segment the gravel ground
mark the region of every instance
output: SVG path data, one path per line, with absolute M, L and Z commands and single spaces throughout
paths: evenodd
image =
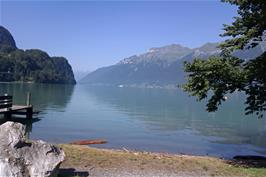
M 65 169 L 61 169 L 60 176 L 65 177 L 71 176 L 90 177 L 200 177 L 209 176 L 209 175 L 190 172 L 185 172 L 173 173 L 168 171 L 162 170 L 154 170 L 156 169 L 150 170 L 146 170 L 148 169 L 142 170 L 135 170 L 115 168 L 113 169 L 86 169 L 74 168 L 76 169 L 68 168 L 63 168 Z
M 210 157 L 179 155 L 160 153 L 140 152 L 124 150 L 99 149 L 86 146 L 74 145 L 60 145 L 66 153 L 66 158 L 62 165 L 59 173 L 60 177 L 72 177 L 76 176 L 83 177 L 154 177 L 199 177 L 208 177 L 212 176 L 221 177 L 266 177 L 266 163 L 256 162 L 256 166 L 251 166 L 247 163 L 239 164 L 233 161 L 228 161 L 216 158 Z M 262 165 L 259 168 L 258 163 Z

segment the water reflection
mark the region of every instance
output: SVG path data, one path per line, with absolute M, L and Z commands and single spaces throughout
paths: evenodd
M 0 83 L 0 95 L 7 93 L 10 95 L 13 95 L 13 104 L 26 105 L 26 98 L 27 92 L 31 92 L 31 103 L 34 107 L 34 111 L 40 111 L 40 115 L 38 113 L 36 118 L 35 114 L 33 119 L 27 119 L 23 117 L 18 117 L 14 116 L 10 119 L 4 119 L 2 115 L 0 115 L 0 124 L 5 123 L 3 122 L 10 121 L 19 122 L 26 125 L 26 131 L 29 137 L 32 130 L 33 123 L 38 122 L 42 119 L 46 117 L 46 115 L 49 111 L 47 110 L 54 110 L 64 112 L 67 105 L 70 101 L 74 90 L 74 85 L 46 84 L 34 84 L 28 83 L 30 84 L 22 83 Z
M 122 88 L 110 87 L 97 87 L 83 86 L 84 91 L 91 98 L 96 98 L 99 104 L 106 104 L 130 116 L 128 117 L 136 120 L 136 119 L 144 123 L 148 129 L 169 132 L 169 133 L 174 132 L 188 130 L 195 132 L 201 136 L 211 137 L 213 143 L 226 144 L 250 144 L 265 148 L 266 146 L 266 118 L 259 119 L 255 116 L 244 116 L 243 96 L 238 94 L 233 95 L 216 113 L 207 113 L 205 110 L 205 104 L 197 102 L 193 98 L 189 98 L 186 94 L 179 90 L 149 89 Z
M 146 89 L 126 88 L 80 85 L 74 87 L 70 85 L 28 84 L 0 84 L 0 94 L 8 93 L 14 95 L 15 103 L 25 104 L 26 94 L 29 90 L 32 94 L 32 103 L 35 109 L 43 111 L 38 116 L 42 121 L 31 122 L 26 120 L 27 129 L 30 134 L 30 139 L 40 139 L 51 142 L 60 143 L 65 143 L 83 139 L 107 139 L 109 143 L 99 146 L 109 148 L 120 148 L 124 147 L 130 149 L 203 155 L 209 155 L 223 157 L 232 157 L 235 155 L 257 155 L 266 154 L 266 118 L 260 119 L 250 116 L 244 116 L 243 111 L 243 96 L 236 94 L 230 97 L 227 103 L 223 104 L 219 112 L 213 113 L 207 113 L 205 110 L 205 104 L 197 102 L 192 98 L 188 97 L 185 93 L 179 90 L 155 89 Z M 17 120 L 21 122 L 23 118 Z
M 0 95 L 4 95 L 2 94 L 7 93 L 13 95 L 14 101 L 14 103 L 19 104 L 25 104 L 26 102 L 26 96 L 27 92 L 31 92 L 31 101 L 32 105 L 34 105 L 36 109 L 41 109 L 39 110 L 47 109 L 47 107 L 54 107 L 58 109 L 64 109 L 71 99 L 74 90 L 74 86 L 72 85 L 50 84 L 38 84 L 6 83 L 1 83 L 0 86 Z

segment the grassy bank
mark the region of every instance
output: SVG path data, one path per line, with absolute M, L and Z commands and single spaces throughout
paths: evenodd
M 60 145 L 66 153 L 66 158 L 61 167 L 60 176 L 134 176 L 242 176 L 262 177 L 266 175 L 266 167 L 257 167 L 256 162 L 251 164 L 241 162 L 241 164 L 236 161 L 228 161 L 210 157 L 191 156 L 183 155 L 173 155 L 156 153 L 140 152 L 135 152 L 124 150 L 115 150 L 99 149 L 85 146 L 73 145 Z

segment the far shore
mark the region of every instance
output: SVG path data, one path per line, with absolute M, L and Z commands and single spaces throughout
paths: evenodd
M 170 177 L 179 176 L 224 176 L 259 177 L 266 177 L 266 161 L 264 160 L 259 161 L 249 160 L 227 160 L 206 156 L 178 155 L 174 154 L 158 153 L 145 152 L 131 151 L 126 149 L 118 150 L 97 148 L 81 145 L 60 144 L 59 146 L 66 152 L 66 160 L 61 164 L 59 176 L 93 176 L 97 177 L 112 176 L 136 176 L 140 177 L 159 176 L 166 176 Z

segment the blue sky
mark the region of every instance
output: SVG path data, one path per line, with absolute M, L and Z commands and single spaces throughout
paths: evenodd
M 19 48 L 26 49 L 37 48 L 45 51 L 52 56 L 63 56 L 67 58 L 75 71 L 82 71 L 93 70 L 100 67 L 117 63 L 120 60 L 129 56 L 146 52 L 149 48 L 162 46 L 177 43 L 192 48 L 197 47 L 207 42 L 215 42 L 223 40 L 219 36 L 222 32 L 222 24 L 227 24 L 232 22 L 232 17 L 236 15 L 236 7 L 215 0 L 211 1 L 128 1 L 51 1 L 14 1 L 0 0 L 0 23 L 9 30 L 13 35 Z

